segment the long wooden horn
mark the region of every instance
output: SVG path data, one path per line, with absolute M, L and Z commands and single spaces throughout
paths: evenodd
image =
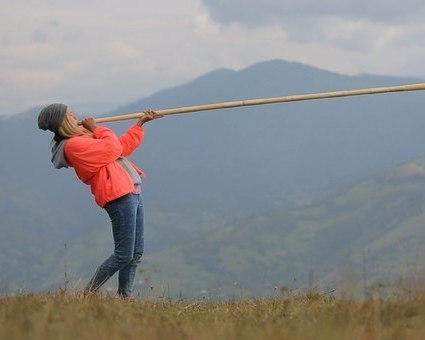
M 168 115 L 188 113 L 201 111 L 221 109 L 268 104 L 301 101 L 353 96 L 366 95 L 385 93 L 412 91 L 425 90 L 425 83 L 421 83 L 417 84 L 405 85 L 398 86 L 371 88 L 351 90 L 296 95 L 244 100 L 217 103 L 168 109 L 156 110 L 157 113 L 163 115 Z M 139 112 L 95 119 L 96 123 L 100 123 L 137 119 L 143 116 L 144 112 Z

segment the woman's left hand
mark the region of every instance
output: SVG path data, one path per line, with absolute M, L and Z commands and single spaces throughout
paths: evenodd
M 164 116 L 160 114 L 155 111 L 151 110 L 147 110 L 143 112 L 145 114 L 138 120 L 137 124 L 138 126 L 142 126 L 145 123 L 149 121 L 163 117 Z

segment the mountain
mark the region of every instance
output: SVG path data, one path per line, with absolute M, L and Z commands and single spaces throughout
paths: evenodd
M 227 110 L 221 110 L 169 117 L 155 123 L 149 129 L 143 163 L 149 175 L 149 185 L 160 195 L 165 205 L 180 210 L 188 206 L 182 195 L 194 198 L 190 203 L 190 209 L 213 210 L 228 217 L 236 212 L 251 213 L 253 205 L 261 210 L 291 204 L 353 182 L 375 172 L 422 155 L 424 117 L 418 108 L 423 101 L 424 92 L 403 94 L 374 96 L 260 106 Z M 266 97 L 419 82 L 421 80 L 362 75 L 353 77 L 333 73 L 300 64 L 276 60 L 254 65 L 241 71 L 221 70 L 210 73 L 187 84 L 160 92 L 155 95 L 122 108 L 112 113 L 137 112 L 145 108 L 160 109 L 242 99 Z M 248 207 L 245 202 L 248 187 L 252 187 L 251 203 Z
M 157 253 L 219 229 L 229 221 L 278 209 L 304 205 L 370 175 L 423 155 L 425 117 L 421 111 L 425 93 L 417 92 L 241 108 L 167 117 L 146 125 L 146 141 L 132 159 L 147 172 L 144 190 L 147 213 L 147 253 Z M 0 155 L 3 163 L 0 168 L 1 236 L 0 264 L 3 270 L 0 279 L 0 292 L 45 288 L 63 278 L 65 266 L 76 276 L 86 277 L 104 254 L 109 253 L 111 245 L 109 221 L 105 213 L 95 205 L 88 188 L 77 180 L 72 170 L 54 170 L 50 163 L 49 143 L 52 135 L 37 128 L 36 119 L 40 108 L 34 108 L 18 116 L 0 119 Z M 352 76 L 337 74 L 305 65 L 273 59 L 238 71 L 222 69 L 211 72 L 180 86 L 164 90 L 109 113 L 113 114 L 234 100 L 420 82 L 419 79 L 385 77 L 370 75 Z M 131 122 L 108 124 L 121 133 Z
M 368 291 L 379 281 L 383 288 L 388 283 L 392 284 L 401 278 L 406 281 L 421 279 L 425 273 L 423 246 L 425 239 L 425 159 L 421 158 L 366 179 L 332 194 L 307 207 L 288 209 L 278 209 L 262 214 L 255 214 L 246 218 L 236 220 L 219 229 L 181 246 L 177 246 L 148 256 L 144 274 L 145 279 L 161 287 L 171 286 L 174 292 L 216 292 L 216 298 L 238 296 L 241 291 L 255 296 L 270 295 L 278 286 L 281 290 L 305 288 L 309 285 L 321 290 L 336 286 L 339 293 L 349 285 Z

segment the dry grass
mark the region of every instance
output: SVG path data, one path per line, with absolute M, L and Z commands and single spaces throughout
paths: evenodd
M 360 301 L 330 298 L 319 294 L 310 294 L 278 299 L 218 302 L 157 302 L 147 301 L 125 302 L 113 297 L 103 296 L 80 297 L 72 294 L 47 294 L 0 298 L 0 339 L 164 339 L 342 339 L 423 339 L 425 332 L 425 294 L 417 294 L 413 296 L 396 296 L 385 299 L 371 299 Z

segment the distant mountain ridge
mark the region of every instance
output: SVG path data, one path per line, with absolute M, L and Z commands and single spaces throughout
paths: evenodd
M 213 111 L 161 119 L 146 126 L 146 141 L 132 159 L 147 172 L 144 190 L 147 213 L 147 252 L 156 253 L 218 229 L 229 221 L 274 210 L 304 205 L 325 195 L 373 174 L 424 155 L 425 136 L 423 129 L 425 118 L 421 110 L 425 98 L 422 92 L 252 107 Z M 18 287 L 41 288 L 55 282 L 63 273 L 62 263 L 71 249 L 78 249 L 82 257 L 73 266 L 75 275 L 87 275 L 102 254 L 110 250 L 109 222 L 103 211 L 96 208 L 88 188 L 76 179 L 72 169 L 56 171 L 50 163 L 50 134 L 39 130 L 36 123 L 38 108 L 19 116 L 0 119 L 0 155 L 3 160 L 0 170 L 2 220 L 0 226 L 2 237 L 0 264 L 4 270 L 0 277 L 0 291 L 14 291 Z M 185 84 L 164 90 L 108 114 L 136 112 L 149 108 L 158 109 L 242 99 L 413 83 L 422 81 L 417 79 L 374 76 L 370 75 L 350 76 L 338 74 L 297 63 L 273 60 L 236 71 L 223 69 L 211 72 Z M 119 132 L 124 131 L 131 121 L 107 125 Z M 35 262 L 28 264 L 28 256 Z M 21 255 L 15 254 L 16 247 Z
M 389 85 L 397 85 L 420 82 L 419 78 L 383 76 L 365 74 L 354 76 L 349 76 L 328 71 L 296 62 L 289 62 L 277 59 L 258 63 L 238 71 L 227 69 L 217 69 L 184 84 L 160 91 L 153 95 L 117 109 L 110 112 L 110 114 L 117 114 L 125 112 L 139 112 L 147 104 L 156 104 L 152 108 L 157 109 L 204 104 L 223 101 L 300 94 L 310 92 L 322 92 L 333 90 L 340 90 Z M 212 91 L 206 91 L 207 87 Z M 192 91 L 187 91 L 188 87 Z
M 253 180 L 258 181 L 257 193 L 261 195 L 256 204 L 261 206 L 265 196 L 271 196 L 280 204 L 285 203 L 286 197 L 275 193 L 276 184 L 295 195 L 309 195 L 316 190 L 321 191 L 329 186 L 350 183 L 343 178 L 354 176 L 359 180 L 373 169 L 361 170 L 369 164 L 383 161 L 385 166 L 373 168 L 378 171 L 421 155 L 410 146 L 403 150 L 396 150 L 401 146 L 392 144 L 399 140 L 418 145 L 413 139 L 420 138 L 418 133 L 410 129 L 406 120 L 421 120 L 423 115 L 416 110 L 424 93 L 411 93 L 406 96 L 380 96 L 262 106 L 200 113 L 189 116 L 170 117 L 152 126 L 152 135 L 166 136 L 173 140 L 174 156 L 167 155 L 169 164 L 178 164 L 182 170 L 179 174 L 180 183 L 187 183 L 194 179 L 188 166 L 197 168 L 197 183 L 214 183 L 214 188 L 224 192 L 230 187 L 227 197 L 235 197 L 234 205 L 246 195 L 236 195 L 236 191 L 243 192 L 245 185 Z M 143 108 L 166 108 L 242 99 L 306 93 L 420 82 L 416 79 L 369 76 L 357 76 L 353 77 L 332 73 L 300 64 L 276 60 L 257 64 L 240 71 L 219 70 L 208 74 L 184 85 L 160 92 L 156 95 L 123 108 L 123 112 L 136 112 Z M 183 192 L 188 188 L 173 181 L 160 181 L 168 190 L 167 197 L 172 197 L 173 192 Z M 152 159 L 146 166 L 151 166 L 163 177 L 168 169 L 154 164 L 163 160 Z M 170 148 L 166 137 L 154 142 L 160 151 Z M 336 159 L 346 161 L 335 174 L 332 170 Z M 215 177 L 224 168 L 231 177 L 228 182 L 224 176 Z M 205 201 L 203 189 L 197 202 L 203 200 L 211 207 L 211 202 Z M 244 170 L 234 176 L 238 167 Z M 185 138 L 181 138 L 179 131 L 184 131 Z M 161 157 L 158 153 L 151 158 Z M 398 157 L 393 152 L 400 152 Z M 416 129 L 420 129 L 420 122 Z

